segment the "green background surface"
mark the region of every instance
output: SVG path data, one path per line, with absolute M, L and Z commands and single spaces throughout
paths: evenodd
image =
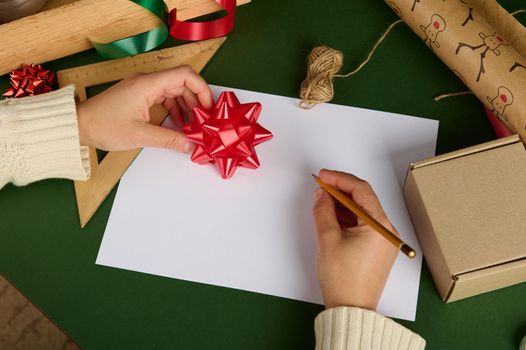
M 20 188 L 8 184 L 0 193 L 0 271 L 84 349 L 311 349 L 314 343 L 313 319 L 322 310 L 321 306 L 264 295 L 143 274 L 95 265 L 95 261 L 114 198 L 114 189 L 84 230 L 79 228 L 73 185 L 66 180 L 47 180 Z M 306 71 L 306 57 L 313 45 L 324 44 L 340 49 L 345 55 L 344 72 L 361 62 L 378 36 L 396 17 L 383 1 L 359 0 L 354 1 L 257 0 L 239 8 L 235 30 L 202 73 L 208 83 L 295 97 Z M 440 93 L 464 90 L 464 86 L 455 76 L 417 37 L 407 26 L 403 25 L 396 28 L 364 69 L 353 77 L 336 81 L 334 103 L 406 114 L 440 120 L 437 154 L 494 139 L 494 135 L 479 100 L 470 95 L 436 102 L 431 98 Z M 425 264 L 421 280 L 416 322 L 400 322 L 425 337 L 429 349 L 517 349 L 521 338 L 526 332 L 526 283 L 445 305 L 441 302 Z M 56 70 L 104 60 L 92 50 L 46 64 L 50 68 Z M 510 11 L 525 6 L 522 0 L 500 1 Z M 5 75 L 0 81 L 1 90 L 8 86 Z M 164 46 L 172 46 L 179 43 L 169 40 Z

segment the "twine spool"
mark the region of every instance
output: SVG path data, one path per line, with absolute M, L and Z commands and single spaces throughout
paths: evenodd
M 301 83 L 300 96 L 301 100 L 300 107 L 307 109 L 312 108 L 315 104 L 327 102 L 332 99 L 334 94 L 333 79 L 343 65 L 343 54 L 339 51 L 326 46 L 318 46 L 311 51 L 308 57 L 307 63 L 308 67 L 306 79 Z
M 317 104 L 331 101 L 334 95 L 333 80 L 336 77 L 348 77 L 360 71 L 370 60 L 376 50 L 395 26 L 403 21 L 400 19 L 391 24 L 380 37 L 370 51 L 366 59 L 355 69 L 347 74 L 337 75 L 343 64 L 343 54 L 338 50 L 325 46 L 320 46 L 316 47 L 310 52 L 307 62 L 307 77 L 302 83 L 300 89 L 300 97 L 302 101 L 299 104 L 301 108 L 309 109 Z
M 395 26 L 403 21 L 400 19 L 391 24 L 385 31 L 377 41 L 369 53 L 366 59 L 355 69 L 347 74 L 337 75 L 343 64 L 343 54 L 338 50 L 325 46 L 319 46 L 314 48 L 308 56 L 307 78 L 301 83 L 300 92 L 301 103 L 300 101 L 299 106 L 305 109 L 309 109 L 320 103 L 328 102 L 333 99 L 334 94 L 333 79 L 337 77 L 348 77 L 355 74 L 365 66 L 370 60 L 375 51 Z M 460 92 L 448 93 L 435 97 L 435 102 L 448 97 L 472 94 L 472 91 L 462 91 Z M 510 14 L 515 16 L 522 13 L 526 13 L 526 9 L 519 9 Z

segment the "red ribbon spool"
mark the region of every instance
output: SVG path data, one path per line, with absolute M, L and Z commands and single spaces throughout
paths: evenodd
M 227 13 L 227 16 L 215 20 L 203 22 L 188 22 L 177 20 L 177 15 L 176 8 L 169 12 L 169 32 L 172 37 L 183 40 L 194 41 L 209 39 L 223 36 L 229 33 L 234 28 L 234 22 L 236 6 L 236 0 L 216 0 L 222 6 L 223 6 Z

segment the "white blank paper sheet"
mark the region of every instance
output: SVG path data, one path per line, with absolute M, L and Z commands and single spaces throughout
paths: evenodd
M 255 147 L 262 165 L 258 170 L 239 168 L 231 180 L 223 180 L 213 166 L 193 164 L 187 155 L 159 149 L 144 149 L 121 180 L 97 259 L 97 264 L 163 276 L 255 292 L 320 304 L 324 302 L 315 274 L 315 237 L 311 216 L 312 194 L 316 186 L 311 176 L 321 168 L 336 169 L 353 173 L 371 183 L 391 220 L 406 242 L 418 251 L 417 258 L 411 260 L 399 253 L 377 310 L 387 316 L 410 320 L 415 320 L 422 256 L 402 195 L 403 182 L 409 163 L 434 155 L 438 125 L 436 121 L 377 111 L 323 103 L 310 110 L 299 109 L 297 99 L 221 87 L 212 87 L 216 98 L 221 91 L 233 90 L 241 103 L 260 101 L 263 107 L 259 122 L 274 134 L 274 139 Z

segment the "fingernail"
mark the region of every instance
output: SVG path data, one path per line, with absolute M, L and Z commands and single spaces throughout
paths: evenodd
M 316 202 L 320 199 L 323 194 L 323 190 L 322 188 L 318 188 L 318 190 L 317 188 L 313 194 L 314 201 Z
M 188 154 L 192 153 L 192 152 L 194 148 L 194 144 L 191 142 L 186 141 L 184 145 L 183 150 L 184 153 L 188 153 Z

